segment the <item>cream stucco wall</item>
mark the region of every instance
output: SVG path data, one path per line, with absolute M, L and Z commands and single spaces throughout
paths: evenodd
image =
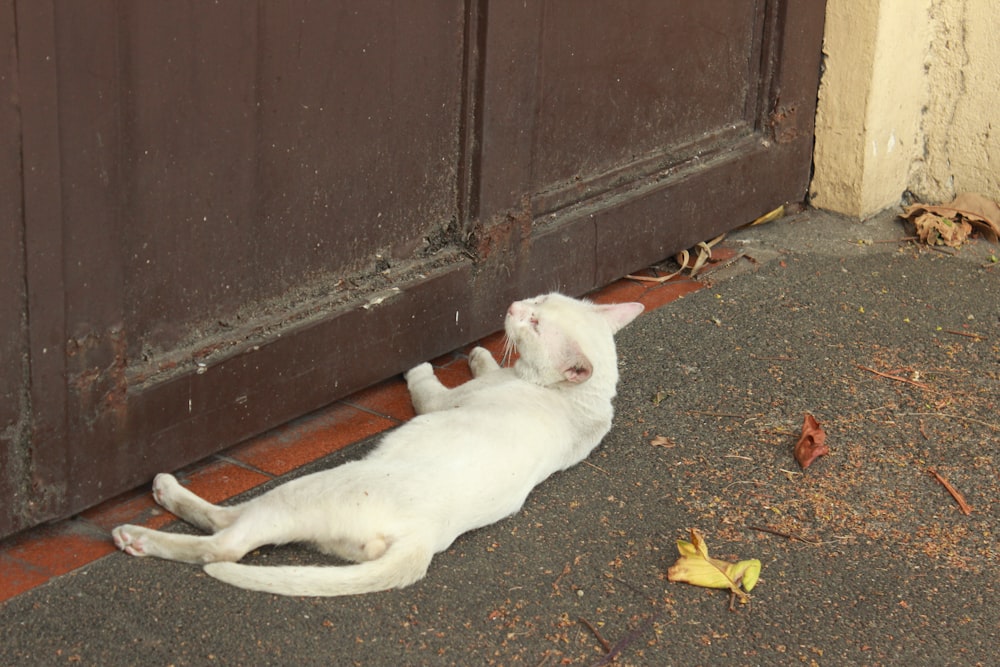
M 904 191 L 910 190 L 922 201 L 948 201 L 958 192 L 975 191 L 1000 201 L 1000 29 L 1000 7 L 995 0 L 828 0 L 822 76 L 816 122 L 815 172 L 810 191 L 812 204 L 863 218 L 898 204 Z

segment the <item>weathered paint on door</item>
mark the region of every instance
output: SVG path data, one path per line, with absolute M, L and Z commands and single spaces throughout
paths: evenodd
M 804 195 L 809 171 L 824 3 L 744 0 L 593 2 L 556 1 L 521 3 L 452 0 L 282 3 L 7 0 L 0 4 L 0 37 L 4 46 L 0 143 L 0 356 L 0 535 L 72 513 L 294 417 L 495 329 L 508 300 L 555 287 L 579 294 Z

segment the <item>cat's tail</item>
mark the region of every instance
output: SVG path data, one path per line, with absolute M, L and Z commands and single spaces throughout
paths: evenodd
M 343 566 L 254 566 L 231 562 L 218 562 L 205 565 L 204 569 L 210 576 L 240 588 L 291 596 L 338 596 L 360 594 L 407 586 L 425 577 L 434 552 L 424 544 L 402 540 L 391 545 L 382 556 L 374 560 Z

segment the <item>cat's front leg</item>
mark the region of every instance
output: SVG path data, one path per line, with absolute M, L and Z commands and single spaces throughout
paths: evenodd
M 449 390 L 441 383 L 434 374 L 432 366 L 425 362 L 408 371 L 404 375 L 414 408 L 417 414 L 423 414 L 445 408 L 445 398 Z
M 162 473 L 153 478 L 153 497 L 157 503 L 180 518 L 208 532 L 215 532 L 232 524 L 239 516 L 242 510 L 238 507 L 222 507 L 209 503 L 181 485 L 173 475 Z
M 491 353 L 486 349 L 478 345 L 469 352 L 469 367 L 474 378 L 478 377 L 492 371 L 501 369 L 499 365 Z

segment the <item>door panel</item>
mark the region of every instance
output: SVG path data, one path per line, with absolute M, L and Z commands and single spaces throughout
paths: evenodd
M 571 2 L 500 3 L 487 0 L 353 3 L 298 0 L 283 3 L 6 0 L 0 22 L 10 76 L 0 80 L 4 119 L 0 182 L 20 194 L 0 201 L 10 223 L 2 226 L 0 324 L 2 451 L 0 535 L 73 512 L 242 440 L 496 329 L 509 300 L 556 288 L 578 295 L 804 195 L 808 178 L 824 6 L 822 2 L 711 0 L 700 5 L 678 2 Z
M 755 4 L 744 0 L 712 0 L 700 3 L 667 3 L 660 1 L 590 3 L 586 13 L 572 0 L 545 3 L 540 37 L 532 188 L 539 193 L 555 184 L 585 181 L 619 167 L 650 160 L 663 161 L 687 144 L 698 144 L 720 133 L 730 133 L 737 127 L 746 132 L 748 98 L 757 96 L 755 75 L 760 45 Z
M 559 230 L 564 246 L 549 246 L 555 254 L 577 246 L 569 272 L 558 272 L 559 282 L 536 271 L 527 271 L 515 294 L 560 285 L 571 291 L 582 285 L 596 286 L 748 221 L 786 200 L 801 200 L 809 175 L 811 133 L 822 31 L 822 3 L 761 2 L 746 3 L 721 0 L 694 6 L 689 3 L 648 3 L 635 15 L 623 14 L 620 2 L 588 3 L 588 12 L 574 12 L 575 3 L 549 2 L 532 5 L 490 4 L 486 11 L 488 27 L 480 49 L 485 86 L 478 147 L 479 187 L 471 196 L 469 230 L 482 256 L 504 255 L 501 266 L 560 262 L 547 251 L 531 260 L 531 239 L 543 229 Z M 631 65 L 645 70 L 623 74 Z
M 21 487 L 26 483 L 24 454 L 29 437 L 27 381 L 26 376 L 28 369 L 26 303 L 24 272 L 24 244 L 20 193 L 22 189 L 20 156 L 19 115 L 15 104 L 17 63 L 14 46 L 15 30 L 13 2 L 0 2 L 0 45 L 4 46 L 0 60 L 0 134 L 0 252 L 0 525 L 10 525 L 23 510 L 21 499 L 27 495 Z
M 136 221 L 125 229 L 127 328 L 142 335 L 128 342 L 131 359 L 157 358 L 260 316 L 262 310 L 283 313 L 289 303 L 335 291 L 342 277 L 374 268 L 375 256 L 408 257 L 422 246 L 424 238 L 447 227 L 456 216 L 455 173 L 461 78 L 461 5 L 455 2 L 426 3 L 421 11 L 398 11 L 392 2 L 340 3 L 250 3 L 235 1 L 208 6 L 194 0 L 181 12 L 174 3 L 135 3 L 122 16 L 117 30 L 124 36 L 130 63 L 122 86 L 126 92 L 127 169 L 122 178 Z

